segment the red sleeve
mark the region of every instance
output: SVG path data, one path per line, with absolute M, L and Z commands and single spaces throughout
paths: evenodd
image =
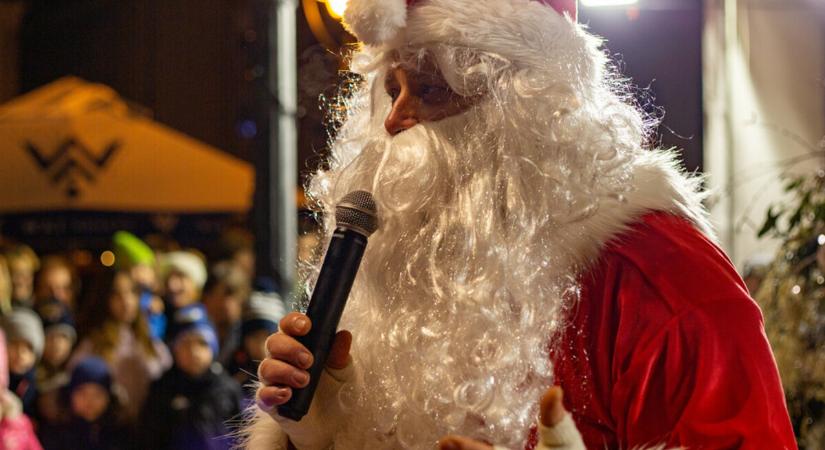
M 612 390 L 611 412 L 616 421 L 619 441 L 627 443 L 627 447 L 665 442 L 670 446 L 682 446 L 694 449 L 772 449 L 795 448 L 794 442 L 774 360 L 761 326 L 761 314 L 753 302 L 731 299 L 711 302 L 681 312 L 652 332 L 631 332 L 643 336 L 632 348 L 617 348 L 617 378 Z M 650 291 L 643 295 L 656 295 Z
M 773 449 L 796 448 L 776 365 L 764 332 L 761 313 L 728 260 L 718 248 L 681 218 L 659 214 L 646 217 L 642 223 L 606 249 L 599 264 L 587 275 L 566 344 L 567 351 L 557 361 L 556 374 L 566 393 L 565 404 L 573 413 L 589 448 L 629 448 L 662 444 L 699 449 Z

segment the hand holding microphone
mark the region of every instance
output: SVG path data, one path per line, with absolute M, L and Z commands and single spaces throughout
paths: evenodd
M 352 338 L 348 331 L 336 331 L 367 243 L 367 239 L 377 228 L 376 206 L 372 195 L 365 191 L 355 191 L 345 195 L 336 208 L 336 226 L 315 285 L 306 315 L 293 312 L 281 320 L 279 332 L 271 336 L 266 343 L 270 358 L 265 359 L 259 367 L 259 378 L 262 384 L 258 391 L 257 398 L 260 408 L 271 413 L 295 444 L 296 439 L 307 441 L 300 448 L 322 448 L 324 441 L 328 439 L 323 430 L 329 433 L 332 428 L 329 415 L 337 405 L 316 405 L 313 399 L 316 389 L 320 390 L 317 401 L 325 401 L 334 395 L 343 383 L 351 377 L 352 368 L 349 362 L 349 349 Z

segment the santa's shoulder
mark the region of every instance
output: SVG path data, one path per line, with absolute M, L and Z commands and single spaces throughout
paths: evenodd
M 644 280 L 647 287 L 665 297 L 682 298 L 695 305 L 720 300 L 750 300 L 744 284 L 731 261 L 720 248 L 691 221 L 680 215 L 667 212 L 653 211 L 643 215 L 607 243 L 591 273 L 596 274 L 605 270 L 619 270 L 625 276 L 631 273 Z

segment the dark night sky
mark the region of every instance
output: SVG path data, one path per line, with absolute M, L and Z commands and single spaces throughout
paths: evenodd
M 35 1 L 23 28 L 21 54 L 22 88 L 27 91 L 69 73 L 110 85 L 128 99 L 148 107 L 156 119 L 244 159 L 254 160 L 255 144 L 239 137 L 238 126 L 244 120 L 264 121 L 248 79 L 265 57 L 258 52 L 260 42 L 247 42 L 244 32 L 253 27 L 251 16 L 260 15 L 260 0 L 67 0 L 59 2 Z M 659 131 L 663 146 L 684 148 L 686 164 L 690 169 L 701 168 L 702 152 L 701 56 L 701 12 L 699 0 L 642 0 L 635 16 L 622 8 L 581 8 L 580 19 L 594 32 L 607 38 L 609 50 L 624 74 L 632 78 L 636 86 L 649 89 L 638 96 L 647 110 L 660 115 L 665 110 L 664 124 Z M 304 48 L 313 40 L 302 17 L 298 16 L 300 47 Z M 323 139 L 314 139 L 311 147 L 317 147 Z M 648 104 L 651 98 L 660 110 Z M 306 170 L 306 162 L 299 162 L 301 169 Z
M 658 129 L 662 147 L 676 147 L 684 150 L 685 164 L 689 170 L 701 169 L 703 112 L 702 105 L 702 57 L 701 53 L 702 19 L 701 0 L 641 0 L 637 11 L 620 8 L 580 8 L 580 21 L 588 25 L 593 33 L 606 37 L 608 50 L 624 75 L 630 78 L 636 87 L 643 90 L 637 96 L 647 112 L 660 116 L 664 114 L 663 125 Z

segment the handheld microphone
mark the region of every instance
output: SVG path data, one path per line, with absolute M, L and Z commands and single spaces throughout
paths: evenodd
M 314 361 L 309 370 L 310 381 L 305 388 L 293 388 L 291 400 L 278 407 L 278 414 L 298 422 L 307 414 L 333 342 L 335 334 L 369 237 L 378 227 L 377 209 L 371 193 L 359 190 L 351 192 L 343 197 L 336 207 L 335 215 L 336 227 L 331 240 L 308 306 L 307 315 L 313 325 L 307 335 L 295 338 L 313 354 Z

